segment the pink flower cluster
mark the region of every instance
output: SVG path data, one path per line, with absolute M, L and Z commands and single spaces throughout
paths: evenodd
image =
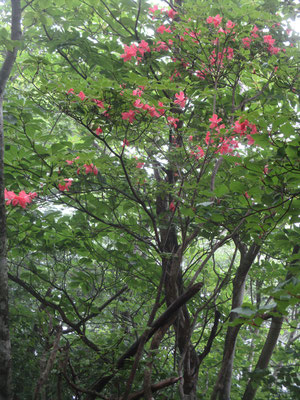
M 220 25 L 222 21 L 222 16 L 221 18 L 219 14 L 218 14 L 214 17 L 209 16 L 206 21 L 209 24 L 213 23 L 215 28 L 219 26 Z
M 130 61 L 132 57 L 136 57 L 139 62 L 141 59 L 141 57 L 138 57 L 137 56 L 138 52 L 142 55 L 140 56 L 144 56 L 145 52 L 149 52 L 151 51 L 149 46 L 147 42 L 144 40 L 142 40 L 137 47 L 134 43 L 130 46 L 125 45 L 124 48 L 124 55 L 123 53 L 120 57 L 124 59 L 124 62 L 129 61 Z
M 63 180 L 65 182 L 63 183 L 59 183 L 58 186 L 59 190 L 62 191 L 69 191 L 70 186 L 71 187 L 73 180 L 72 178 L 67 178 Z M 98 173 L 98 170 L 96 166 L 95 167 L 93 163 L 89 164 L 84 164 L 83 166 L 85 174 L 89 174 L 92 173 L 95 175 L 99 174 Z M 79 159 L 81 157 L 77 156 L 74 160 L 66 160 L 66 163 L 69 165 L 73 165 L 75 161 Z M 78 167 L 76 172 L 78 176 L 80 173 L 81 169 L 82 168 Z
M 12 204 L 14 206 L 19 205 L 24 209 L 25 209 L 27 204 L 31 203 L 33 199 L 37 196 L 36 192 L 31 193 L 30 191 L 27 195 L 24 190 L 20 191 L 18 195 L 17 195 L 12 191 L 8 191 L 5 188 L 4 195 L 6 201 L 6 205 Z
M 167 15 L 170 19 L 174 19 L 175 15 L 176 15 L 179 13 L 172 9 L 164 10 L 166 9 L 159 9 L 157 5 L 155 5 L 151 8 L 150 6 L 149 10 L 149 14 L 153 14 L 152 18 L 154 19 L 154 16 L 156 11 L 160 11 L 161 15 L 162 13 L 166 13 Z

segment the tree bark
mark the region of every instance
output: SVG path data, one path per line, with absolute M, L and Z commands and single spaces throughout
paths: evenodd
M 283 321 L 283 317 L 273 317 L 266 341 L 263 348 L 258 361 L 255 368 L 254 375 L 256 371 L 266 369 L 268 365 L 273 352 L 277 342 L 279 336 Z M 253 400 L 255 396 L 258 386 L 254 386 L 254 380 L 255 379 L 251 378 L 247 385 L 244 395 L 242 400 Z
M 236 326 L 229 326 L 227 330 L 223 355 L 222 365 L 210 400 L 230 400 L 231 383 L 236 341 L 241 325 Z M 236 308 L 241 306 L 243 301 L 246 278 L 251 267 L 261 247 L 253 243 L 247 251 L 246 246 L 239 242 L 237 243 L 241 256 L 240 264 L 237 270 L 233 283 L 233 288 L 232 309 Z M 231 313 L 230 318 L 231 323 L 239 316 L 235 313 Z
M 272 355 L 279 337 L 284 318 L 283 315 L 279 317 L 272 317 L 272 320 L 268 335 L 262 350 L 258 361 L 255 367 L 254 372 L 254 376 L 256 371 L 265 369 L 267 368 Z M 254 379 L 250 378 L 244 393 L 242 400 L 253 400 L 259 385 L 254 385 Z M 292 254 L 294 255 L 299 253 L 300 247 L 299 245 L 295 245 Z M 289 271 L 286 276 L 286 281 L 292 277 L 292 273 Z M 298 260 L 291 261 L 291 265 L 295 264 Z
M 4 132 L 3 109 L 4 91 L 14 63 L 17 55 L 17 48 L 15 47 L 12 51 L 8 51 L 0 71 L 0 400 L 10 400 L 12 395 L 11 390 L 11 349 L 9 333 L 8 302 L 8 278 L 7 269 L 6 246 L 6 223 L 5 204 L 4 191 L 5 187 L 4 178 Z M 11 40 L 21 40 L 21 11 L 20 0 L 11 0 L 11 9 L 12 13 L 11 22 Z

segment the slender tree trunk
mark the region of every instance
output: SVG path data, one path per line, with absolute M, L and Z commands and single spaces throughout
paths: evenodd
M 283 317 L 273 317 L 271 325 L 268 334 L 267 338 L 254 371 L 266 369 L 268 365 L 273 352 L 277 342 L 279 336 L 283 321 Z M 242 400 L 253 400 L 255 396 L 258 386 L 253 384 L 253 379 L 251 378 L 247 386 Z
M 230 400 L 231 382 L 232 378 L 233 364 L 235 353 L 236 340 L 240 329 L 240 325 L 236 326 L 229 326 L 227 330 L 224 349 L 222 364 L 213 392 L 211 396 L 211 400 Z M 233 288 L 232 309 L 242 306 L 244 296 L 245 284 L 248 273 L 258 253 L 260 247 L 254 243 L 247 251 L 246 246 L 241 243 L 238 243 L 238 247 L 241 254 L 240 264 L 233 282 Z M 239 316 L 235 313 L 231 313 L 230 318 L 231 323 Z
M 4 91 L 14 63 L 16 58 L 17 48 L 12 51 L 8 51 L 0 71 L 0 400 L 11 400 L 11 352 L 9 332 L 8 305 L 8 280 L 6 250 L 6 221 L 4 191 L 5 187 L 4 178 L 4 137 L 3 114 L 3 107 Z M 21 11 L 20 0 L 11 0 L 12 19 L 11 20 L 11 40 L 21 40 Z
M 279 317 L 272 317 L 272 320 L 268 335 L 262 350 L 258 361 L 255 367 L 254 373 L 259 370 L 262 370 L 267 368 L 280 334 L 280 332 L 284 318 L 283 315 Z M 253 378 L 251 378 L 248 383 L 243 396 L 242 400 L 253 400 L 255 396 L 256 392 L 258 388 L 257 381 L 255 387 L 253 384 Z M 300 247 L 299 245 L 295 245 L 292 254 L 295 255 L 299 253 Z M 289 271 L 286 276 L 286 280 L 288 280 L 292 277 L 292 273 Z M 295 264 L 298 260 L 293 260 L 291 265 Z

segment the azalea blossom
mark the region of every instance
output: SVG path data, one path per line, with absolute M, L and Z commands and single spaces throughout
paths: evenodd
M 156 5 L 155 5 L 151 8 L 149 8 L 149 13 L 150 13 L 154 14 L 156 10 L 157 11 L 158 10 L 158 6 Z
M 186 98 L 183 91 L 182 90 L 179 94 L 177 93 L 175 94 L 176 100 L 175 99 L 174 103 L 179 105 L 182 109 L 183 108 L 185 107 L 186 99 Z
M 122 118 L 123 120 L 127 120 L 128 119 L 131 124 L 135 118 L 134 119 L 135 113 L 135 111 L 134 110 L 130 110 L 127 112 L 123 112 L 122 114 Z
M 149 52 L 151 51 L 149 46 L 147 42 L 144 40 L 143 40 L 139 43 L 138 48 L 138 50 L 141 54 L 143 56 L 145 52 Z
M 130 46 L 125 45 L 124 48 L 124 55 L 123 53 L 120 57 L 124 59 L 124 62 L 129 61 L 130 61 L 132 57 L 136 57 L 137 51 L 137 46 L 134 44 L 133 44 Z
M 25 190 L 20 191 L 18 195 L 17 195 L 12 191 L 7 191 L 5 188 L 4 192 L 4 196 L 6 201 L 6 205 L 12 204 L 14 206 L 19 205 L 24 209 L 25 209 L 27 204 L 31 203 L 33 199 L 37 196 L 36 192 L 26 194 Z
M 73 179 L 69 178 L 63 180 L 67 183 L 63 184 L 58 184 L 58 187 L 60 191 L 69 191 L 69 188 L 72 184 Z
M 177 13 L 179 12 L 175 12 L 173 9 L 171 9 L 167 11 L 167 14 L 169 18 L 174 19 L 175 15 L 179 14 Z
M 176 207 L 173 201 L 172 201 L 169 206 L 170 211 L 174 213 L 176 211 Z
M 165 33 L 164 32 L 168 33 L 172 33 L 172 32 L 169 27 L 167 29 L 164 25 L 160 25 L 162 26 L 158 27 L 156 31 L 161 34 Z
M 78 95 L 79 98 L 83 101 L 86 97 L 84 93 L 82 92 L 84 91 L 80 91 Z
M 222 120 L 222 118 L 219 118 L 219 120 L 217 114 L 213 114 L 213 116 L 208 120 L 211 122 L 210 127 L 212 129 L 216 128 L 218 126 L 219 122 L 223 121 Z
M 228 29 L 232 29 L 236 24 L 235 24 L 230 20 L 228 20 L 226 24 L 226 28 Z
M 168 118 L 167 116 L 168 123 L 169 125 L 174 126 L 175 130 L 177 127 L 177 122 L 179 122 L 179 120 L 180 119 L 176 118 L 169 116 Z
M 243 38 L 242 40 L 244 47 L 249 48 L 250 48 L 251 38 L 247 37 Z
M 213 23 L 215 28 L 219 26 L 222 21 L 222 17 L 218 14 L 214 17 L 209 16 L 206 21 L 210 24 L 211 23 Z
M 101 133 L 103 133 L 103 131 L 101 127 L 100 126 L 96 129 L 95 133 L 98 137 L 100 134 Z
M 96 175 L 98 174 L 98 170 L 96 166 L 95 167 L 93 163 L 91 164 L 84 164 L 83 167 L 85 167 L 85 172 L 86 174 L 93 173 L 95 175 Z
M 257 38 L 260 36 L 255 32 L 259 31 L 259 30 L 256 25 L 255 25 L 251 32 L 251 36 L 255 38 Z
M 275 39 L 272 38 L 272 35 L 266 35 L 262 38 L 264 38 L 264 43 L 266 43 L 270 45 L 271 46 L 273 46 L 274 42 L 275 44 Z
M 96 104 L 99 108 L 103 108 L 104 109 L 105 108 L 103 102 L 103 101 L 95 99 L 91 100 L 96 103 Z

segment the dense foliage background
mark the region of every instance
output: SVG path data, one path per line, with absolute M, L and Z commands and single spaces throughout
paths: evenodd
M 299 370 L 299 200 L 299 40 L 288 24 L 297 16 L 296 2 L 273 0 L 164 1 L 156 7 L 143 0 L 55 0 L 21 1 L 23 39 L 17 42 L 10 40 L 11 2 L 2 2 L 1 59 L 16 46 L 19 52 L 4 94 L 5 156 L 4 160 L 11 342 L 13 399 L 182 399 L 298 399 L 300 391 Z

